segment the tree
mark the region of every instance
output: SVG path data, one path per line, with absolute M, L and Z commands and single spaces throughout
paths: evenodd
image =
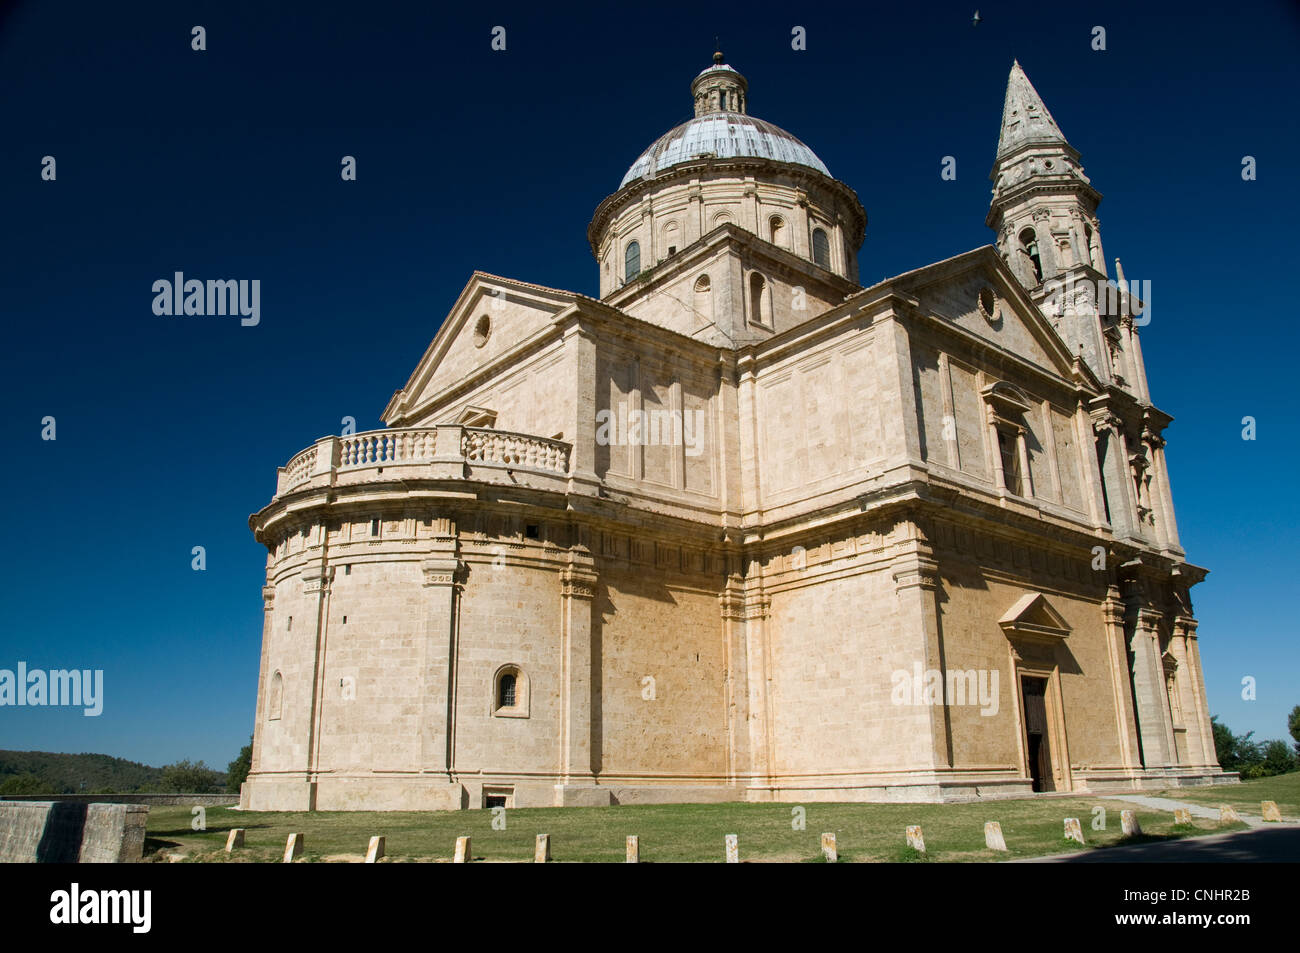
M 1234 734 L 1229 727 L 1218 721 L 1217 716 L 1212 715 L 1211 722 L 1217 758 L 1222 770 L 1240 772 L 1243 778 L 1252 777 L 1251 770 L 1263 761 L 1263 755 L 1259 744 L 1251 740 L 1254 731 L 1239 736 Z
M 224 780 L 221 773 L 207 767 L 204 761 L 194 762 L 184 760 L 162 767 L 162 776 L 156 784 L 150 786 L 160 793 L 216 793 L 222 790 Z
M 250 743 L 241 749 L 236 759 L 228 764 L 227 773 L 227 792 L 239 794 L 242 784 L 247 778 L 251 768 L 252 737 L 250 735 Z
M 1288 730 L 1294 741 L 1294 746 L 1297 754 L 1300 755 L 1300 705 L 1296 705 L 1291 711 L 1288 718 Z
M 51 785 L 34 774 L 26 773 L 7 777 L 0 785 L 0 795 L 6 796 L 13 795 L 36 795 L 56 793 Z
M 1288 773 L 1297 769 L 1297 756 L 1283 740 L 1273 740 L 1263 743 L 1262 748 L 1263 759 L 1260 766 L 1260 776 L 1270 776 Z

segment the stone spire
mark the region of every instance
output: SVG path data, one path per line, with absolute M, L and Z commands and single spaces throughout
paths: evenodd
M 1014 61 L 1008 80 L 997 157 L 1001 159 L 1029 143 L 1066 143 L 1066 139 L 1037 92 L 1018 62 Z
M 747 79 L 732 67 L 724 63 L 723 53 L 719 51 L 713 55 L 714 65 L 704 70 L 692 81 L 691 91 L 694 102 L 695 116 L 718 112 L 747 113 Z

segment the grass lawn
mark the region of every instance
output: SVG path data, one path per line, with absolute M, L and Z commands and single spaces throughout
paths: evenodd
M 506 830 L 493 830 L 491 811 L 254 813 L 221 808 L 206 809 L 207 831 L 192 831 L 189 807 L 159 807 L 150 809 L 145 860 L 279 862 L 289 833 L 304 833 L 304 861 L 362 861 L 370 835 L 386 836 L 387 861 L 450 861 L 457 836 L 471 835 L 473 860 L 531 863 L 536 834 L 550 833 L 553 861 L 624 862 L 626 835 L 639 835 L 641 862 L 722 862 L 725 834 L 738 834 L 741 861 L 821 862 L 819 843 L 822 832 L 835 832 L 841 862 L 983 862 L 1067 852 L 1081 848 L 1063 838 L 1063 818 L 1079 817 L 1088 847 L 1101 848 L 1134 841 L 1122 837 L 1118 802 L 1078 798 L 1051 798 L 959 804 L 807 804 L 805 829 L 795 831 L 790 804 L 634 805 L 603 808 L 508 809 L 504 815 Z M 1192 826 L 1174 827 L 1172 813 L 1137 809 L 1145 840 L 1160 840 L 1245 827 L 1198 820 Z M 989 820 L 1000 821 L 1008 853 L 986 850 L 982 825 Z M 922 825 L 928 854 L 917 857 L 906 847 L 905 828 L 913 823 Z M 228 856 L 223 850 L 228 830 L 245 827 L 245 847 Z M 1096 807 L 1105 808 L 1105 830 L 1092 829 Z
M 1289 774 L 1242 782 L 1238 784 L 1199 788 L 1179 788 L 1157 793 L 1162 796 L 1214 807 L 1223 804 L 1229 804 L 1238 810 L 1258 816 L 1261 812 L 1261 800 L 1275 800 L 1284 818 L 1290 820 L 1300 817 L 1300 772 L 1293 772 Z

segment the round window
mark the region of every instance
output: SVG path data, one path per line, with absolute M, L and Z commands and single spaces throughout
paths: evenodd
M 978 306 L 980 312 L 986 320 L 993 322 L 997 320 L 998 316 L 998 306 L 995 294 L 990 287 L 986 286 L 979 291 L 978 298 Z
M 477 347 L 482 347 L 487 341 L 491 332 L 491 322 L 489 316 L 483 315 L 478 320 L 473 331 L 474 342 Z

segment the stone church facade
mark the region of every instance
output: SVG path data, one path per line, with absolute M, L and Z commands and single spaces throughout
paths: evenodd
M 1010 71 L 988 220 L 997 243 L 863 287 L 856 270 L 867 217 L 857 197 L 795 136 L 748 114 L 748 81 L 719 56 L 691 84 L 696 117 L 655 141 L 596 211 L 587 234 L 599 268 L 599 298 L 475 272 L 410 377 L 384 410 L 385 430 L 320 439 L 279 469 L 275 496 L 249 523 L 269 553 L 252 771 L 240 797 L 245 809 L 436 809 L 699 801 L 940 800 L 1046 791 L 1104 792 L 1231 780 L 1216 763 L 1189 589 L 1206 574 L 1183 558 L 1163 449 L 1168 416 L 1150 402 L 1139 339 L 1144 301 L 1111 291 L 1096 212 L 1101 197 L 1018 63 Z

